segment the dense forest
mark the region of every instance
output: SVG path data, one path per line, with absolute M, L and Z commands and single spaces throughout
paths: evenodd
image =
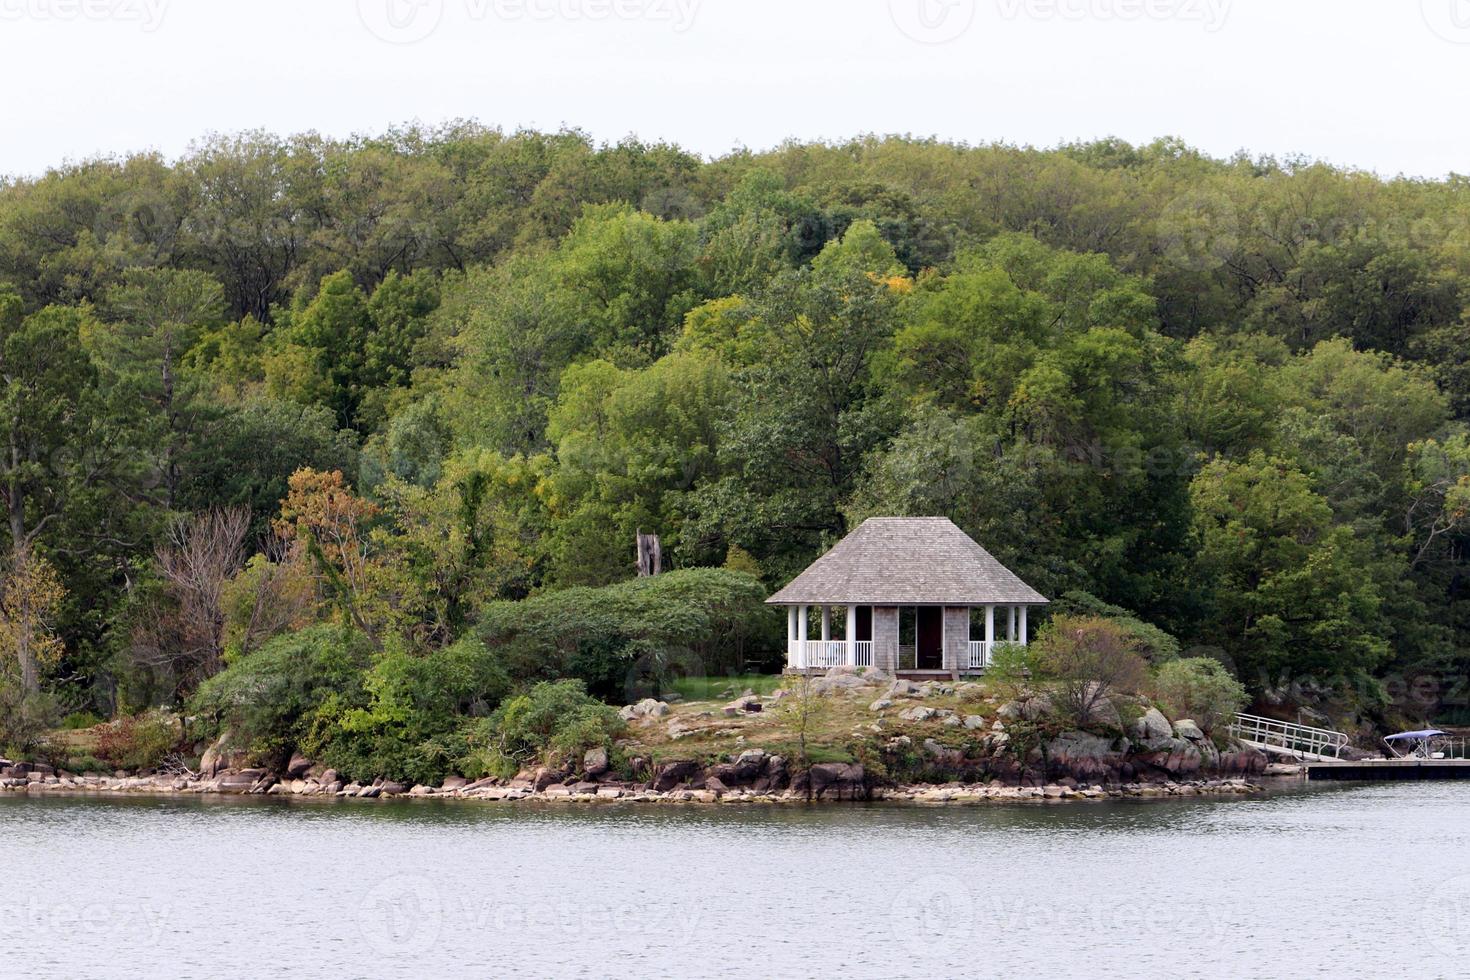
M 92 160 L 0 185 L 0 492 L 6 512 L 0 623 L 0 712 L 12 730 L 192 703 L 197 711 L 240 701 L 240 664 L 277 665 L 273 711 L 288 703 L 351 732 L 408 724 L 426 697 L 473 715 L 531 677 L 578 676 L 612 697 L 626 660 L 670 645 L 745 668 L 779 645 L 782 626 L 758 602 L 867 515 L 946 515 L 1062 607 L 1136 618 L 1226 662 L 1254 695 L 1452 718 L 1470 697 L 1454 680 L 1470 667 L 1470 183 L 1383 178 L 1310 161 L 1208 157 L 1172 139 L 1137 147 L 1111 140 L 1044 149 L 876 137 L 703 159 L 666 144 L 598 145 L 578 131 L 508 133 L 468 123 L 343 140 L 258 133 L 211 137 L 174 162 L 152 154 Z M 636 532 L 658 533 L 673 574 L 655 589 L 632 584 Z

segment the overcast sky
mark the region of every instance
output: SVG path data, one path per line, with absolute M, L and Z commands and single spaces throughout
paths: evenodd
M 1470 84 L 1470 0 L 0 0 L 0 173 L 34 174 L 68 159 L 145 149 L 176 155 L 202 133 L 257 128 L 279 131 L 376 132 L 395 122 L 473 117 L 509 128 L 576 126 L 609 141 L 627 135 L 670 140 L 711 157 L 741 146 L 764 149 L 790 137 L 838 139 L 869 131 L 1040 145 L 1114 135 L 1136 142 L 1173 134 L 1217 156 L 1236 151 L 1304 155 L 1381 172 L 1436 177 L 1470 170 L 1470 133 L 1462 110 Z

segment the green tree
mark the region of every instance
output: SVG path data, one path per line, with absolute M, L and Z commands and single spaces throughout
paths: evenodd
M 1256 452 L 1245 463 L 1216 460 L 1203 467 L 1190 487 L 1201 544 L 1198 569 L 1215 584 L 1213 616 L 1205 637 L 1233 656 L 1243 677 L 1258 690 L 1287 674 L 1290 680 L 1352 678 L 1379 666 L 1389 653 L 1380 614 L 1381 598 L 1370 577 L 1362 575 L 1363 549 L 1349 528 L 1333 525 L 1330 504 L 1312 490 L 1308 477 L 1288 462 Z
M 119 397 L 141 401 L 148 408 L 140 443 L 157 456 L 155 465 L 161 476 L 164 506 L 171 509 L 175 505 L 181 478 L 181 462 L 201 422 L 205 397 L 196 378 L 184 368 L 184 355 L 195 345 L 204 330 L 218 321 L 224 309 L 223 293 L 219 283 L 206 273 L 184 270 L 148 269 L 131 272 L 110 292 L 107 304 L 113 320 L 92 325 L 87 338 L 89 347 L 119 381 Z

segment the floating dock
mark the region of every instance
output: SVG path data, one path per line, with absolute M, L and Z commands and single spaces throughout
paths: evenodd
M 1327 781 L 1404 781 L 1427 780 L 1470 780 L 1470 759 L 1428 759 L 1406 758 L 1351 761 L 1313 761 L 1305 765 L 1307 779 Z

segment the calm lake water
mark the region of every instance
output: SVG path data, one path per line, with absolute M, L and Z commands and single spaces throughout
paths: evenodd
M 807 808 L 542 807 L 440 803 L 314 804 L 277 800 L 207 801 L 0 797 L 0 930 L 8 938 L 0 959 L 2 977 L 735 976 L 943 977 L 1043 971 L 1062 976 L 1460 976 L 1470 954 L 1470 785 L 1425 783 L 1299 791 L 1255 799 L 923 809 L 870 806 Z

